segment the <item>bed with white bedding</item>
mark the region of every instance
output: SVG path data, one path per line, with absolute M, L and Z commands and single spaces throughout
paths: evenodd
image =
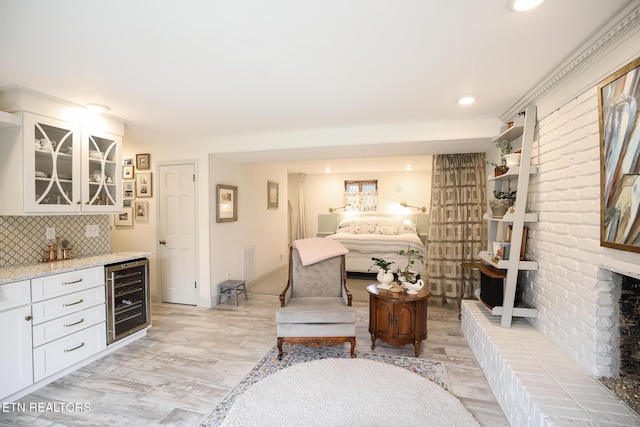
M 374 263 L 371 258 L 380 258 L 396 263 L 391 266 L 394 271 L 398 268 L 404 268 L 407 263 L 407 257 L 398 255 L 399 250 L 406 250 L 410 248 L 418 251 L 424 258 L 426 254 L 426 249 L 418 233 L 415 220 L 398 217 L 365 216 L 356 218 L 350 217 L 339 220 L 336 232 L 325 237 L 342 242 L 350 252 L 346 255 L 346 270 L 352 272 L 377 272 L 377 267 L 370 268 Z M 424 276 L 424 265 L 418 258 L 412 269 Z

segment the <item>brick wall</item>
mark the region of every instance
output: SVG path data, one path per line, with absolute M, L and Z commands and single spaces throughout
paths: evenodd
M 539 262 L 539 271 L 525 273 L 523 291 L 525 300 L 539 309 L 539 318 L 532 320 L 534 326 L 555 342 L 572 358 L 594 376 L 617 374 L 617 320 L 612 320 L 617 314 L 617 294 L 610 270 L 640 274 L 640 255 L 599 246 L 600 198 L 600 161 L 597 89 L 593 87 L 545 117 L 538 117 L 538 127 L 533 149 L 533 163 L 538 165 L 539 173 L 531 179 L 528 209 L 539 214 L 539 223 L 529 225 L 527 255 Z

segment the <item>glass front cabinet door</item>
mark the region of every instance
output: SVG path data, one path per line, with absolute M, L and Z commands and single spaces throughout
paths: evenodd
M 80 174 L 80 131 L 77 125 L 24 112 L 24 154 L 25 166 L 24 171 L 25 189 L 24 212 L 54 213 L 75 212 L 79 211 L 79 204 L 81 199 L 79 178 Z
M 120 190 L 121 174 L 122 169 L 121 162 L 122 138 L 116 135 L 100 132 L 94 132 L 84 131 L 83 135 L 82 148 L 83 157 L 82 176 L 82 210 L 88 212 L 120 212 L 122 207 L 122 194 Z
M 25 112 L 23 120 L 25 166 L 24 170 L 25 188 L 24 211 L 30 213 L 70 213 L 89 212 L 96 213 L 119 212 L 122 206 L 121 181 L 121 163 L 122 137 L 104 132 L 92 132 L 82 128 L 78 125 Z

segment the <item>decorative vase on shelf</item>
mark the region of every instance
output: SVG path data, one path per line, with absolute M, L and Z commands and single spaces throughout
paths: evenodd
M 383 270 L 381 268 L 377 274 L 376 278 L 380 283 L 386 287 L 390 283 L 394 280 L 394 277 L 392 272 Z
M 507 166 L 519 166 L 520 164 L 521 157 L 521 153 L 513 153 L 511 154 L 505 154 L 503 157 L 505 161 Z
M 490 202 L 490 206 L 494 218 L 503 218 L 507 211 L 513 204 L 513 200 L 507 199 L 492 199 Z

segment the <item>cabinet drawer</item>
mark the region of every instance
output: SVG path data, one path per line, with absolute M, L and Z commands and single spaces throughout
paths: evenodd
M 106 311 L 104 303 L 94 307 L 34 326 L 33 329 L 33 346 L 36 347 L 47 343 L 75 332 L 105 321 L 106 317 Z
M 29 281 L 20 281 L 0 285 L 0 312 L 23 305 L 30 304 L 31 300 Z
M 50 298 L 105 284 L 104 266 L 95 267 L 41 277 L 31 280 L 32 296 L 33 303 Z
M 87 358 L 106 348 L 106 324 L 103 322 L 36 348 L 33 351 L 34 379 L 36 382 Z
M 101 304 L 105 302 L 105 285 L 78 292 L 41 302 L 32 305 L 33 317 L 33 324 L 35 325 L 73 313 Z

